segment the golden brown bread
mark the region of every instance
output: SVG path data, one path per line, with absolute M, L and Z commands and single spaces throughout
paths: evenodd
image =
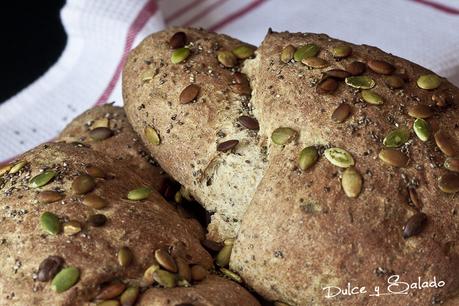
M 218 64 L 218 50 L 235 48 L 230 38 L 192 29 L 169 29 L 149 37 L 131 53 L 124 72 L 123 89 L 128 118 L 145 142 L 148 137 L 144 135 L 147 124 L 160 135 L 161 143 L 147 145 L 162 166 L 218 215 L 231 215 L 231 209 L 239 211 L 231 230 L 210 230 L 211 238 L 228 238 L 239 226 L 240 216 L 244 216 L 230 264 L 255 290 L 267 298 L 295 305 L 425 305 L 433 303 L 458 304 L 459 283 L 458 206 L 458 175 L 443 168 L 445 158 L 458 155 L 459 126 L 458 89 L 446 80 L 419 66 L 370 46 L 357 46 L 322 35 L 311 34 L 269 33 L 253 59 L 245 61 L 242 71 L 250 81 L 252 98 L 245 113 L 231 93 L 233 82 L 228 78 L 238 67 L 230 69 Z M 412 283 L 419 279 L 445 281 L 441 288 L 412 289 L 407 295 L 368 296 L 373 292 L 349 296 L 341 295 L 328 299 L 323 289 L 328 286 L 346 287 L 348 282 L 356 286 L 387 288 L 387 279 L 393 274 L 400 275 L 401 281 Z M 183 63 L 172 64 L 167 39 L 178 31 L 186 32 L 192 51 Z M 240 140 L 238 144 L 226 153 L 218 152 L 220 126 L 231 127 L 224 139 Z M 195 103 L 181 104 L 180 93 L 191 83 L 198 84 L 200 91 Z M 256 136 L 238 123 L 238 115 L 254 115 L 259 122 L 260 129 Z M 227 186 L 250 186 L 242 190 L 228 188 L 211 198 L 209 188 L 201 183 L 209 178 Z M 253 167 L 240 169 L 227 162 L 241 156 Z M 310 154 L 302 157 L 299 165 L 300 151 L 310 145 L 319 156 L 318 161 Z M 337 150 L 324 151 L 333 147 L 345 150 L 353 157 L 335 158 Z M 207 172 L 215 155 L 223 167 Z M 142 77 L 150 69 L 156 72 L 146 83 Z M 220 48 L 212 48 L 212 40 L 219 41 Z M 233 197 L 237 192 L 244 192 L 245 196 Z M 339 113 L 333 112 L 345 102 Z M 217 74 L 207 74 L 207 67 Z M 417 123 L 415 132 L 412 127 L 417 117 Z M 426 140 L 426 128 L 431 136 Z M 448 169 L 457 171 L 457 165 Z

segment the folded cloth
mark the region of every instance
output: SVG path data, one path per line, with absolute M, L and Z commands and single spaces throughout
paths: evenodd
M 96 104 L 111 102 L 122 105 L 120 78 L 126 54 L 147 35 L 170 25 L 180 25 L 200 27 L 228 34 L 256 45 L 261 42 L 269 26 L 278 31 L 318 32 L 356 43 L 375 45 L 396 55 L 406 58 L 429 68 L 459 85 L 459 3 L 454 0 L 398 0 L 376 1 L 357 0 L 351 1 L 327 0 L 316 1 L 310 0 L 160 0 L 156 1 L 142 0 L 68 0 L 61 13 L 61 18 L 68 37 L 67 45 L 59 60 L 39 79 L 12 98 L 0 105 L 0 163 L 9 161 L 17 155 L 43 142 L 52 140 L 65 125 L 79 113 Z

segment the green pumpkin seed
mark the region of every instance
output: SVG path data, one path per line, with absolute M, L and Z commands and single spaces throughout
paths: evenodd
M 177 64 L 181 62 L 182 62 L 188 58 L 190 54 L 190 50 L 187 48 L 182 47 L 182 48 L 175 49 L 172 53 L 171 57 L 171 61 L 173 64 Z
M 46 170 L 48 171 L 44 171 L 31 179 L 29 185 L 32 188 L 38 188 L 43 186 L 49 183 L 57 174 L 56 172 L 51 170 Z
M 404 167 L 408 164 L 409 158 L 403 153 L 399 151 L 392 149 L 382 149 L 379 154 L 378 157 L 385 163 L 392 166 L 397 167 Z
M 220 268 L 220 271 L 226 276 L 235 281 L 239 283 L 242 283 L 242 279 L 239 275 L 232 271 L 228 269 L 224 268 Z
M 225 244 L 221 250 L 219 252 L 216 257 L 215 261 L 218 266 L 223 267 L 227 266 L 229 263 L 233 247 L 233 245 L 231 244 Z
M 27 163 L 26 161 L 21 161 L 17 163 L 13 166 L 11 168 L 9 171 L 9 174 L 15 174 L 21 170 Z
M 83 198 L 82 203 L 87 206 L 96 209 L 101 209 L 105 208 L 108 204 L 108 202 L 106 200 L 95 194 L 92 193 L 87 195 Z
M 366 102 L 373 105 L 380 105 L 384 103 L 384 101 L 382 97 L 373 91 L 371 90 L 362 90 L 361 95 L 362 95 L 362 99 Z
M 302 61 L 303 59 L 316 56 L 319 53 L 320 49 L 317 45 L 313 44 L 309 44 L 301 46 L 294 52 L 294 60 L 298 62 Z
M 154 272 L 160 269 L 160 266 L 157 264 L 152 264 L 151 266 L 146 269 L 144 273 L 143 278 L 144 283 L 148 286 L 152 285 L 154 282 Z
M 180 192 L 178 191 L 177 191 L 174 196 L 174 201 L 179 204 L 182 202 L 182 196 Z
M 229 51 L 219 51 L 217 54 L 217 58 L 220 63 L 224 66 L 228 68 L 231 68 L 237 65 L 237 59 L 233 53 Z
M 338 45 L 332 48 L 332 53 L 333 57 L 338 58 L 344 58 L 349 56 L 352 52 L 352 48 L 348 45 Z
M 306 170 L 316 163 L 317 160 L 319 155 L 317 150 L 314 146 L 310 146 L 305 148 L 300 152 L 299 159 L 299 168 L 302 170 Z
M 342 181 L 342 186 L 345 193 L 348 197 L 353 198 L 357 198 L 360 193 L 362 189 L 363 181 L 362 177 L 358 171 L 353 167 L 349 167 L 343 172 Z
M 72 183 L 72 188 L 74 192 L 74 193 L 79 195 L 86 194 L 93 190 L 96 186 L 96 182 L 94 178 L 93 177 L 86 174 L 84 174 L 75 178 L 73 182 Z
M 444 166 L 447 170 L 455 172 L 459 172 L 459 157 L 453 157 L 455 158 L 450 157 L 445 160 Z
M 41 215 L 40 220 L 40 222 L 42 229 L 46 232 L 51 235 L 55 235 L 60 233 L 61 229 L 61 224 L 59 220 L 58 216 L 50 212 L 45 212 Z
M 413 125 L 413 129 L 420 140 L 424 142 L 428 140 L 430 137 L 430 128 L 428 122 L 423 119 L 419 118 L 415 120 Z
M 422 89 L 428 90 L 432 90 L 437 88 L 440 86 L 441 82 L 441 78 L 434 74 L 425 74 L 427 75 L 422 75 L 418 78 L 417 83 L 418 87 Z
M 143 200 L 148 198 L 152 192 L 152 189 L 148 187 L 142 187 L 129 191 L 127 198 L 130 200 L 138 201 L 139 200 Z
M 284 145 L 290 142 L 291 142 L 297 137 L 298 133 L 294 130 L 290 128 L 286 127 L 280 127 L 273 131 L 271 138 L 274 143 L 278 145 Z
M 389 148 L 394 148 L 399 147 L 403 145 L 409 140 L 410 134 L 408 129 L 404 128 L 398 128 L 388 133 L 388 135 L 384 138 L 383 142 L 384 146 L 388 147 Z
M 295 51 L 296 51 L 295 47 L 291 45 L 287 45 L 287 46 L 283 48 L 280 58 L 282 62 L 287 63 L 289 62 L 293 59 Z
M 236 57 L 243 60 L 252 57 L 254 54 L 254 48 L 247 45 L 242 45 L 233 49 L 232 52 Z
M 145 136 L 148 142 L 153 145 L 159 145 L 161 141 L 159 136 L 155 129 L 149 126 L 147 126 L 144 131 Z
M 343 168 L 347 168 L 354 165 L 355 163 L 353 158 L 351 154 L 345 150 L 340 148 L 330 148 L 326 150 L 325 149 L 324 155 L 328 161 L 332 163 L 334 165 Z
M 74 220 L 71 220 L 63 224 L 63 231 L 65 235 L 69 236 L 74 235 L 80 232 L 81 232 L 82 226 L 78 221 Z
M 104 287 L 96 297 L 97 300 L 107 300 L 112 299 L 118 296 L 124 291 L 126 287 L 127 286 L 120 282 L 114 282 Z
M 135 303 L 139 295 L 139 288 L 137 287 L 129 287 L 124 291 L 120 297 L 120 301 L 122 306 L 131 306 L 135 305 Z
M 131 263 L 133 259 L 133 255 L 131 250 L 127 247 L 122 247 L 118 252 L 118 262 L 121 267 L 126 267 Z
M 448 172 L 439 178 L 438 183 L 439 189 L 446 193 L 454 193 L 459 192 L 459 174 L 454 172 Z
M 370 89 L 374 87 L 376 83 L 375 82 L 371 77 L 367 76 L 350 76 L 345 79 L 345 83 L 350 86 L 354 88 L 363 89 Z
M 164 249 L 160 248 L 155 251 L 155 258 L 161 267 L 171 272 L 177 272 L 177 266 L 175 261 L 171 255 Z
M 176 276 L 173 274 L 165 270 L 158 269 L 153 273 L 153 277 L 156 282 L 160 285 L 166 288 L 172 288 L 176 286 Z
M 311 58 L 306 58 L 301 61 L 303 64 L 311 68 L 317 69 L 324 68 L 328 66 L 328 62 L 326 60 L 316 57 L 309 57 Z
M 69 267 L 62 269 L 53 279 L 51 285 L 52 288 L 55 292 L 60 293 L 65 291 L 69 289 L 77 283 L 79 279 L 80 274 L 79 269 L 78 269 L 74 267 Z
M 106 300 L 108 301 L 103 301 L 96 304 L 96 306 L 120 306 L 120 305 L 119 301 L 115 300 Z

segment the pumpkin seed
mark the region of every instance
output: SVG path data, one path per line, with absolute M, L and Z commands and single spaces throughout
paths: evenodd
M 293 141 L 297 137 L 298 133 L 294 130 L 290 128 L 286 127 L 281 127 L 274 130 L 271 136 L 271 139 L 275 144 L 280 145 L 284 145 Z
M 57 174 L 56 172 L 51 170 L 46 170 L 48 171 L 43 171 L 43 172 L 37 175 L 30 180 L 29 186 L 32 188 L 38 188 L 43 186 L 49 183 Z
M 91 125 L 91 129 L 94 129 L 100 127 L 108 128 L 109 126 L 109 119 L 104 117 L 105 118 L 100 118 L 95 120 Z
M 446 159 L 444 163 L 444 166 L 447 170 L 455 172 L 459 172 L 459 157 L 455 157 L 455 158 L 450 157 Z
M 397 167 L 404 167 L 408 164 L 409 158 L 403 153 L 399 151 L 392 149 L 382 149 L 379 154 L 378 157 L 385 163 L 392 166 Z
M 176 286 L 176 276 L 173 274 L 165 270 L 159 269 L 153 273 L 154 280 L 160 285 L 166 288 L 172 288 Z
M 107 222 L 107 218 L 105 215 L 101 214 L 93 214 L 95 215 L 91 215 L 88 219 L 88 222 L 91 226 L 95 227 L 99 227 L 103 226 Z
M 229 140 L 218 144 L 217 147 L 217 151 L 224 152 L 226 152 L 230 150 L 236 146 L 239 142 L 238 140 Z
M 178 191 L 177 191 L 174 196 L 174 201 L 179 204 L 182 203 L 182 196 L 180 192 Z
M 220 268 L 220 271 L 226 276 L 235 281 L 239 283 L 242 283 L 242 279 L 239 275 L 232 271 L 228 269 L 224 268 Z
M 156 74 L 154 70 L 148 69 L 141 74 L 141 78 L 142 82 L 148 82 L 152 80 Z
M 155 271 L 159 270 L 160 268 L 161 267 L 157 264 L 152 264 L 151 266 L 146 269 L 143 276 L 143 280 L 148 287 L 154 283 L 154 278 L 153 276 Z
M 231 88 L 233 92 L 237 94 L 242 95 L 250 96 L 251 94 L 251 89 L 249 84 L 248 83 L 246 84 L 237 84 L 231 85 Z
M 175 259 L 177 260 L 176 261 L 178 272 L 178 276 L 179 274 L 180 278 L 185 280 L 189 282 L 191 281 L 191 270 L 189 264 L 183 259 L 179 257 Z
M 338 87 L 338 83 L 335 79 L 330 77 L 326 77 L 317 84 L 316 91 L 319 94 L 330 94 L 334 92 L 335 92 Z
M 304 58 L 301 62 L 308 67 L 318 69 L 327 67 L 329 65 L 327 61 L 323 59 L 316 57 L 312 57 L 308 58 Z
M 441 78 L 434 74 L 425 74 L 427 75 L 422 75 L 418 78 L 417 83 L 418 87 L 422 89 L 428 90 L 432 90 L 437 88 L 439 87 L 441 83 Z
M 378 94 L 371 90 L 362 90 L 361 95 L 362 95 L 362 99 L 366 102 L 373 105 L 380 105 L 384 103 L 384 101 L 382 97 Z
M 333 69 L 326 71 L 323 73 L 329 77 L 331 77 L 339 79 L 345 79 L 345 78 L 350 76 L 351 74 L 348 72 L 344 70 L 338 69 Z
M 10 169 L 14 166 L 11 164 L 6 164 L 8 165 L 1 166 L 0 169 L 0 176 L 1 176 L 10 171 Z
M 106 127 L 99 127 L 92 129 L 89 133 L 89 134 L 92 140 L 99 141 L 104 140 L 110 138 L 112 135 L 113 137 L 113 131 L 110 129 Z
M 124 291 L 126 287 L 127 286 L 120 282 L 114 282 L 110 284 L 101 289 L 99 293 L 96 297 L 97 300 L 107 300 L 112 299 L 118 296 Z
M 177 266 L 175 261 L 169 253 L 165 250 L 161 248 L 155 251 L 155 258 L 161 267 L 171 272 L 177 272 Z
M 101 168 L 94 166 L 89 165 L 85 167 L 85 170 L 87 174 L 95 178 L 106 178 L 106 173 Z
M 64 263 L 64 261 L 62 257 L 56 256 L 49 256 L 41 262 L 38 269 L 37 276 L 38 281 L 45 282 L 47 282 L 51 280 L 59 271 Z
M 175 49 L 182 48 L 186 45 L 187 41 L 187 37 L 185 33 L 181 31 L 174 33 L 171 37 L 169 41 L 169 44 L 172 49 Z
M 316 56 L 319 53 L 320 49 L 317 45 L 313 44 L 309 44 L 301 46 L 294 52 L 294 60 L 298 62 L 302 61 L 303 59 Z
M 135 303 L 139 295 L 139 288 L 137 287 L 128 287 L 122 294 L 120 297 L 120 302 L 122 306 L 131 306 L 135 305 Z
M 351 74 L 352 76 L 356 76 L 360 75 L 364 73 L 366 69 L 366 65 L 364 63 L 356 61 L 355 61 L 347 65 L 347 66 L 345 70 Z
M 219 51 L 217 54 L 217 58 L 220 63 L 224 66 L 228 68 L 231 68 L 237 65 L 237 59 L 233 53 L 229 51 Z
M 249 82 L 245 74 L 239 72 L 235 72 L 233 76 L 234 76 L 234 82 L 237 84 L 245 84 L 249 85 Z
M 351 112 L 351 106 L 348 104 L 344 102 L 343 102 L 335 109 L 331 117 L 333 121 L 340 123 L 344 122 L 349 116 Z
M 183 279 L 179 279 L 177 282 L 177 285 L 180 287 L 187 287 L 185 288 L 191 287 L 191 286 L 190 282 L 187 281 Z M 177 306 L 182 306 L 184 305 L 182 304 L 177 304 Z M 185 304 L 184 304 L 185 306 L 189 304 L 187 303 Z
M 79 269 L 78 269 L 74 267 L 68 267 L 63 269 L 54 277 L 52 281 L 51 286 L 54 291 L 58 293 L 61 293 L 69 289 L 77 283 L 79 279 L 80 274 Z
M 9 174 L 15 174 L 19 172 L 27 163 L 26 161 L 20 161 L 13 165 L 9 171 Z
M 370 60 L 367 62 L 367 66 L 373 71 L 379 74 L 388 75 L 393 73 L 395 69 L 396 68 L 392 65 L 384 61 L 380 60 Z
M 230 246 L 234 245 L 235 239 L 231 238 L 229 239 L 225 239 L 224 241 L 224 245 L 232 245 Z
M 252 117 L 247 116 L 243 115 L 238 118 L 239 123 L 246 128 L 250 130 L 258 130 L 259 128 L 259 124 L 258 120 Z
M 65 235 L 69 236 L 74 235 L 80 232 L 82 228 L 82 226 L 78 221 L 74 220 L 71 220 L 63 224 L 63 231 Z
M 418 235 L 421 233 L 427 222 L 427 215 L 423 213 L 417 213 L 408 219 L 403 229 L 403 238 L 406 239 L 410 237 Z
M 421 118 L 423 119 L 431 117 L 433 115 L 433 111 L 430 106 L 419 104 L 417 105 L 412 105 L 408 107 L 408 115 L 414 118 Z
M 198 95 L 200 91 L 200 87 L 194 84 L 190 84 L 184 89 L 183 90 L 180 95 L 179 100 L 181 104 L 185 104 L 190 103 L 195 100 Z
M 217 255 L 215 261 L 218 266 L 223 267 L 227 266 L 229 263 L 232 251 L 233 245 L 227 244 L 226 243 Z
M 289 62 L 293 59 L 295 51 L 296 51 L 295 47 L 291 45 L 287 45 L 287 46 L 283 48 L 280 58 L 282 62 L 287 63 Z
M 350 56 L 352 52 L 352 48 L 348 45 L 338 45 L 332 48 L 332 53 L 333 57 L 338 58 L 344 58 Z
M 422 208 L 422 204 L 419 199 L 418 195 L 415 189 L 413 188 L 408 188 L 409 197 L 412 204 L 418 209 Z
M 240 45 L 232 50 L 232 52 L 238 59 L 242 59 L 243 60 L 252 57 L 254 54 L 254 48 L 250 46 L 246 45 Z
M 413 125 L 413 129 L 420 140 L 424 142 L 428 140 L 430 137 L 430 128 L 428 122 L 423 119 L 419 118 L 415 120 Z
M 201 242 L 205 249 L 211 253 L 216 253 L 220 251 L 223 247 L 223 246 L 221 243 L 211 240 L 206 239 Z
M 403 87 L 405 82 L 404 81 L 400 76 L 394 75 L 388 75 L 390 76 L 386 76 L 384 79 L 385 84 L 390 88 L 394 89 L 398 89 Z
M 340 148 L 330 148 L 325 150 L 324 155 L 328 161 L 332 163 L 334 165 L 343 168 L 347 168 L 354 165 L 355 163 L 353 158 L 351 154 L 345 150 Z
M 63 199 L 64 197 L 64 195 L 63 194 L 56 191 L 43 191 L 38 194 L 37 198 L 40 203 L 44 203 L 47 204 L 59 201 Z
M 182 62 L 186 60 L 190 55 L 190 50 L 187 48 L 184 47 L 176 49 L 172 52 L 171 58 L 171 62 L 174 64 L 177 64 Z
M 354 88 L 363 89 L 370 89 L 374 87 L 375 86 L 375 82 L 371 77 L 367 76 L 350 76 L 345 79 L 345 83 L 350 86 Z
M 410 134 L 408 129 L 404 128 L 399 128 L 394 130 L 393 130 L 387 134 L 383 141 L 383 145 L 389 148 L 394 148 L 399 147 L 403 145 L 409 140 Z
M 120 306 L 120 305 L 119 301 L 115 300 L 105 300 L 107 301 L 103 301 L 96 304 L 96 306 Z
M 160 138 L 157 132 L 153 127 L 147 126 L 144 131 L 145 136 L 148 142 L 153 145 L 159 145 L 161 142 Z
M 299 159 L 299 168 L 302 170 L 306 170 L 316 163 L 317 160 L 319 155 L 317 150 L 314 146 L 310 146 L 305 148 L 300 152 Z
M 362 177 L 358 171 L 353 167 L 349 167 L 343 172 L 342 181 L 342 186 L 345 193 L 348 197 L 353 198 L 357 198 L 360 193 L 362 189 L 363 181 Z
M 96 187 L 96 183 L 93 177 L 86 174 L 84 174 L 79 176 L 74 180 L 72 184 L 72 188 L 75 194 L 80 194 L 78 195 L 86 194 L 91 191 Z
M 50 212 L 45 212 L 41 215 L 40 220 L 40 222 L 42 229 L 46 232 L 51 235 L 55 235 L 60 233 L 61 229 L 61 224 L 59 220 L 58 216 Z
M 108 204 L 108 202 L 104 199 L 97 195 L 92 193 L 87 195 L 83 198 L 82 203 L 87 206 L 96 209 L 101 209 L 105 208 Z
M 448 172 L 440 177 L 438 181 L 438 185 L 441 191 L 445 192 L 446 193 L 454 193 L 459 192 L 459 174 L 455 172 Z
M 121 248 L 120 248 L 118 252 L 118 262 L 121 267 L 126 267 L 131 263 L 133 259 L 133 255 L 131 250 L 127 247 L 125 246 Z
M 128 192 L 127 198 L 130 200 L 136 201 L 143 200 L 147 199 L 151 194 L 152 193 L 152 189 L 148 187 L 142 187 L 135 189 Z
M 191 268 L 191 278 L 195 281 L 201 281 L 207 277 L 208 273 L 208 272 L 205 268 L 200 265 L 193 265 Z
M 442 130 L 439 130 L 434 134 L 434 138 L 439 149 L 447 156 L 451 157 L 455 155 L 456 155 L 456 151 L 455 146 L 453 143 L 453 141 L 448 133 Z

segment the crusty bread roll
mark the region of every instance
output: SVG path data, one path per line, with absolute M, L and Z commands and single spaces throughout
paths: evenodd
M 333 39 L 325 35 L 280 33 L 269 32 L 253 59 L 235 61 L 225 52 L 244 44 L 229 37 L 194 29 L 174 28 L 149 36 L 130 55 L 124 71 L 123 92 L 127 115 L 134 128 L 163 168 L 188 189 L 206 208 L 215 212 L 209 231 L 209 237 L 220 240 L 237 236 L 230 265 L 251 286 L 266 298 L 294 305 L 399 305 L 458 304 L 459 285 L 458 206 L 459 177 L 458 168 L 459 114 L 457 110 L 459 91 L 445 79 L 417 65 L 369 46 L 359 46 Z M 381 293 L 387 293 L 388 278 L 399 274 L 401 283 L 436 282 L 437 288 L 410 289 L 408 294 L 370 296 L 378 285 Z M 249 78 L 251 100 L 241 103 L 240 94 L 234 94 L 234 85 L 239 83 L 240 71 Z M 332 287 L 347 288 L 348 284 L 366 288 L 366 293 L 349 295 L 339 294 Z M 176 41 L 168 41 L 179 32 L 185 32 L 189 50 L 177 49 Z M 255 117 L 259 125 L 259 131 L 247 129 L 253 124 L 241 124 L 240 115 Z

